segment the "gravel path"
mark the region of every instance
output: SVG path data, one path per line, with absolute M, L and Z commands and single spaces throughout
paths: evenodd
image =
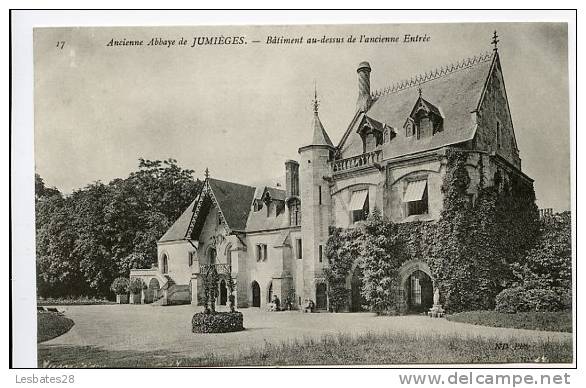
M 279 343 L 285 340 L 309 338 L 319 338 L 325 334 L 379 332 L 393 332 L 427 336 L 436 334 L 494 338 L 497 342 L 520 343 L 548 339 L 552 341 L 572 340 L 572 333 L 549 332 L 515 329 L 486 327 L 448 321 L 444 319 L 434 319 L 421 316 L 377 317 L 370 313 L 333 313 L 303 314 L 299 312 L 267 312 L 251 308 L 243 310 L 245 331 L 225 334 L 192 334 L 191 329 L 191 318 L 193 313 L 201 311 L 201 307 L 188 305 L 167 307 L 144 305 L 97 305 L 93 306 L 59 306 L 59 310 L 75 322 L 74 327 L 64 335 L 43 343 L 43 345 L 87 345 L 101 347 L 110 350 L 165 351 L 188 357 L 202 356 L 207 353 L 228 354 L 262 345 L 266 342 Z

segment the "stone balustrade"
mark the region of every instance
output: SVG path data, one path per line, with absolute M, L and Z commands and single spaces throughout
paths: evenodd
M 382 161 L 382 150 L 377 150 L 370 152 L 366 153 L 356 156 L 348 158 L 332 161 L 332 169 L 334 174 L 343 172 L 359 168 L 368 167 Z

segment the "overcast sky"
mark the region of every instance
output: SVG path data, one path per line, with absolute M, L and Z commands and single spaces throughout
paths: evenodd
M 259 27 L 216 27 L 37 29 L 35 33 L 35 146 L 36 170 L 48 184 L 68 193 L 96 180 L 107 182 L 137 169 L 138 158 L 155 159 L 175 158 L 182 167 L 193 169 L 198 178 L 208 166 L 212 177 L 243 183 L 252 183 L 284 174 L 284 160 L 298 158 L 297 149 L 311 138 L 311 101 L 315 81 L 318 88 L 321 120 L 334 143 L 338 142 L 354 113 L 357 94 L 356 64 L 366 59 L 372 66 L 371 83 L 373 90 L 388 86 L 392 83 L 491 49 L 492 32 L 497 29 L 500 37 L 499 49 L 511 111 L 524 172 L 534 179 L 539 206 L 564 210 L 570 207 L 570 153 L 567 59 L 567 30 L 565 24 L 493 24 L 443 24 Z M 347 37 L 351 35 L 381 36 L 426 35 L 431 39 L 424 43 L 395 43 L 270 45 L 265 43 L 268 36 L 299 37 Z M 174 47 L 106 47 L 111 39 L 143 40 L 145 45 L 153 37 L 177 40 Z M 194 36 L 242 36 L 248 44 L 191 46 Z M 187 46 L 176 46 L 182 36 L 188 41 Z M 56 45 L 65 40 L 63 50 Z

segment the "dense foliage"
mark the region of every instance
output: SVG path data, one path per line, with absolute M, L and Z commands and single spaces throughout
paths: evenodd
M 399 298 L 398 270 L 405 256 L 404 252 L 406 248 L 399 235 L 397 225 L 393 223 L 383 221 L 376 208 L 363 228 L 364 242 L 362 254 L 363 282 L 361 293 L 371 309 L 379 314 L 397 314 L 401 312 L 402 302 Z
M 413 222 L 396 224 L 381 218 L 376 208 L 360 228 L 332 231 L 326 251 L 330 265 L 328 280 L 336 303 L 342 287 L 355 259 L 364 270 L 362 293 L 371 310 L 381 313 L 394 313 L 403 311 L 403 301 L 398 298 L 397 272 L 407 260 L 423 260 L 429 265 L 436 287 L 440 288 L 441 304 L 450 312 L 494 309 L 496 296 L 505 288 L 517 285 L 520 279 L 526 279 L 529 271 L 542 282 L 558 283 L 545 274 L 558 273 L 556 279 L 567 279 L 571 278 L 570 246 L 553 242 L 566 239 L 554 237 L 539 229 L 539 218 L 532 187 L 513 175 L 495 174 L 493 186 L 485 186 L 484 177 L 477 184 L 474 203 L 469 195 L 471 180 L 467 168 L 469 154 L 464 151 L 449 150 L 447 154 L 447 168 L 442 187 L 444 201 L 440 219 L 436 222 Z M 485 177 L 483 161 L 481 157 L 478 166 L 480 176 Z M 548 248 L 544 250 L 536 240 L 539 235 Z M 539 273 L 543 263 L 552 264 Z M 550 239 L 556 248 L 548 246 Z M 357 248 L 349 252 L 348 245 Z M 559 227 L 568 233 L 570 228 Z
M 341 311 L 346 307 L 349 297 L 349 291 L 346 287 L 346 278 L 350 272 L 354 264 L 362 265 L 358 262 L 362 248 L 362 232 L 359 228 L 346 230 L 331 227 L 330 231 L 330 235 L 326 245 L 326 255 L 330 264 L 324 271 L 328 284 L 328 298 L 330 306 L 334 312 Z
M 570 310 L 572 301 L 571 294 L 572 285 L 571 260 L 571 216 L 569 212 L 563 212 L 543 219 L 540 223 L 540 233 L 534 246 L 523 260 L 516 263 L 513 268 L 514 278 L 513 286 L 502 291 L 496 298 L 496 310 L 509 313 L 529 311 L 555 311 Z
M 506 289 L 500 292 L 496 297 L 496 302 L 495 311 L 506 313 L 529 312 L 562 311 L 571 308 L 571 298 L 568 291 L 562 288 L 539 288 L 532 286 L 519 286 Z
M 201 182 L 192 178 L 193 171 L 180 168 L 175 160 L 155 161 L 140 159 L 138 169 L 124 179 L 116 179 L 108 184 L 95 182 L 64 197 L 57 189 L 46 187 L 41 177 L 36 176 L 36 239 L 38 295 L 42 297 L 89 296 L 107 297 L 111 295 L 109 287 L 116 277 L 128 277 L 131 268 L 147 268 L 156 262 L 156 242 L 194 199 L 201 188 Z
M 244 330 L 243 323 L 243 316 L 241 312 L 219 312 L 207 313 L 203 312 L 194 314 L 192 320 L 192 333 L 224 333 Z

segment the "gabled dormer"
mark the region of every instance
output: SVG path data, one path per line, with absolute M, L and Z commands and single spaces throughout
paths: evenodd
M 443 115 L 439 107 L 424 99 L 420 94 L 409 116 L 404 123 L 405 135 L 407 137 L 414 137 L 418 139 L 432 136 L 437 133 L 443 131 Z
M 371 152 L 383 144 L 390 141 L 396 134 L 393 128 L 385 124 L 371 118 L 366 115 L 364 115 L 356 131 L 362 139 L 363 145 L 363 153 Z

